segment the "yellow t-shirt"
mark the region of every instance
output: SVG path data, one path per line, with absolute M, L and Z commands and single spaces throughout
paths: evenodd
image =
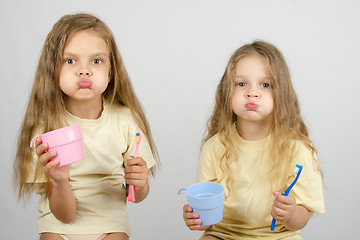
M 77 211 L 75 219 L 70 223 L 66 224 L 56 219 L 49 209 L 49 203 L 44 194 L 44 190 L 39 183 L 35 190 L 40 194 L 40 199 L 38 207 L 40 214 L 36 222 L 38 233 L 49 232 L 67 234 L 88 234 L 118 232 L 124 232 L 130 236 L 130 227 L 127 212 L 125 208 L 126 204 L 126 189 L 123 184 L 124 180 L 124 174 L 123 161 L 135 153 L 136 141 L 136 133 L 141 132 L 141 140 L 139 148 L 139 156 L 143 158 L 147 163 L 148 168 L 151 168 L 155 163 L 148 141 L 135 122 L 129 109 L 123 106 L 113 104 L 113 105 L 104 104 L 104 109 L 100 118 L 95 120 L 81 119 L 67 112 L 67 121 L 70 125 L 77 124 L 81 125 L 86 154 L 86 158 L 78 162 L 71 164 L 69 172 L 72 190 L 77 203 Z
M 259 155 L 260 149 L 264 148 L 268 142 L 268 137 L 259 141 L 247 141 L 241 138 L 234 125 L 231 135 L 231 138 L 235 145 L 239 155 L 238 159 L 233 160 L 229 169 L 232 173 L 233 179 L 229 186 L 231 192 L 224 204 L 223 220 L 219 223 L 212 226 L 205 234 L 210 234 L 221 238 L 234 240 L 239 239 L 243 240 L 250 239 L 302 239 L 300 231 L 290 231 L 277 222 L 276 228 L 274 232 L 270 231 L 271 220 L 270 209 L 273 198 L 272 191 L 278 189 L 271 189 L 266 178 L 269 161 L 265 154 Z M 321 176 L 314 165 L 311 151 L 307 148 L 299 141 L 294 141 L 297 151 L 294 163 L 303 165 L 303 170 L 297 182 L 289 194 L 295 197 L 297 203 L 306 207 L 309 211 L 322 213 L 325 212 L 323 198 L 322 181 Z M 226 187 L 225 181 L 220 181 L 222 174 L 219 166 L 219 161 L 224 151 L 224 147 L 220 141 L 218 133 L 204 144 L 201 154 L 198 171 L 198 182 L 210 181 L 213 182 L 218 182 Z M 287 184 L 288 187 L 293 180 L 295 175 L 289 177 L 289 181 Z M 229 193 L 225 188 L 225 194 Z

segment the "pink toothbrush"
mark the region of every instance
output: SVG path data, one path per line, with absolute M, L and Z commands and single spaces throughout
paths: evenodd
M 129 185 L 128 200 L 128 201 L 135 202 L 134 190 L 134 186 L 133 185 Z M 134 157 L 137 157 L 138 155 L 139 146 L 141 139 L 141 135 L 140 133 L 136 133 L 136 147 Z

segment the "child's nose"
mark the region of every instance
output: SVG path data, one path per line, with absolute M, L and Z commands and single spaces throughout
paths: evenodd
M 247 94 L 246 92 L 246 97 L 249 98 L 259 98 L 260 96 L 261 95 L 257 92 L 253 90 L 251 92 L 250 90 Z
M 78 76 L 91 76 L 91 74 L 90 70 L 84 68 L 78 71 Z

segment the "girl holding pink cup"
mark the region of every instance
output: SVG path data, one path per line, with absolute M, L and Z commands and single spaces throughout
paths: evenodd
M 126 206 L 128 185 L 134 186 L 135 203 L 139 203 L 146 198 L 149 192 L 148 175 L 154 175 L 154 167 L 158 160 L 157 153 L 146 118 L 135 93 L 117 48 L 113 34 L 106 24 L 96 16 L 84 13 L 61 16 L 48 35 L 43 48 L 19 137 L 14 166 L 19 199 L 35 192 L 40 195 L 39 214 L 36 225 L 40 240 L 63 239 L 77 240 L 84 239 L 104 239 L 127 240 L 131 234 Z M 142 139 L 137 158 L 133 156 L 136 148 L 136 133 L 141 133 Z

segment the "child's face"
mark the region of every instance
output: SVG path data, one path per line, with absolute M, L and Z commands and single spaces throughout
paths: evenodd
M 93 102 L 102 100 L 102 94 L 107 88 L 109 81 L 110 64 L 108 47 L 105 41 L 94 30 L 84 30 L 74 34 L 64 49 L 62 66 L 59 83 L 61 89 L 66 95 L 66 100 L 67 104 L 71 104 L 72 101 L 83 101 Z
M 271 85 L 272 80 L 265 58 L 259 55 L 250 55 L 240 59 L 236 65 L 235 82 L 235 87 L 231 102 L 233 111 L 237 116 L 237 121 L 241 122 L 245 121 L 256 122 L 260 124 L 267 124 L 274 108 L 273 95 L 273 91 Z

